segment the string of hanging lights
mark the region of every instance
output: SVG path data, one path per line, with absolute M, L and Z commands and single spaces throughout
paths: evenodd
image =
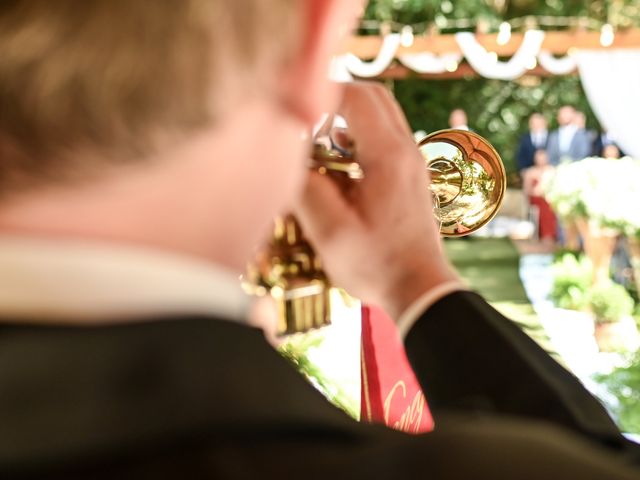
M 498 44 L 503 45 L 509 42 L 513 30 L 538 30 L 557 29 L 592 31 L 600 31 L 600 46 L 607 47 L 613 44 L 617 28 L 613 24 L 592 18 L 568 16 L 532 16 L 518 17 L 496 23 L 483 18 L 477 19 L 449 19 L 439 15 L 434 21 L 405 24 L 393 21 L 362 20 L 359 27 L 362 32 L 384 35 L 398 32 L 401 36 L 401 44 L 405 47 L 410 47 L 416 34 L 433 35 L 443 32 L 451 33 L 466 30 L 472 30 L 478 33 L 485 34 L 497 30 L 498 38 Z

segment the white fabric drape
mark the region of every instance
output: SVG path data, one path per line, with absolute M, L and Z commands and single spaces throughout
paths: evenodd
M 374 60 L 364 61 L 351 53 L 335 57 L 332 62 L 329 77 L 337 81 L 349 81 L 353 79 L 353 75 L 363 78 L 376 77 L 385 71 L 393 61 L 401 41 L 401 36 L 397 34 L 388 34 L 384 39 L 380 50 Z M 443 73 L 453 64 L 457 65 L 462 60 L 462 53 L 451 53 L 440 55 L 424 52 L 420 53 L 399 55 L 398 60 L 412 70 L 418 73 Z
M 353 81 L 353 77 L 349 71 L 347 64 L 346 55 L 339 55 L 332 58 L 329 68 L 329 79 L 335 82 L 339 82 L 344 83 Z
M 617 50 L 582 50 L 577 52 L 575 56 L 578 66 L 580 77 L 591 107 L 601 123 L 624 152 L 633 157 L 640 159 L 640 49 L 619 49 Z
M 554 57 L 550 52 L 542 50 L 538 55 L 539 64 L 547 71 L 555 75 L 565 75 L 571 73 L 578 67 L 575 58 L 569 55 L 559 58 Z
M 538 55 L 544 38 L 544 32 L 537 30 L 530 30 L 525 33 L 523 41 L 518 50 L 508 62 L 501 62 L 494 59 L 476 39 L 475 34 L 468 32 L 456 33 L 456 40 L 462 53 L 450 52 L 439 55 L 428 52 L 411 53 L 398 55 L 397 59 L 408 68 L 418 73 L 435 74 L 444 72 L 448 69 L 455 70 L 464 56 L 473 68 L 483 77 L 504 80 L 513 80 L 524 74 Z M 332 64 L 330 76 L 340 81 L 349 81 L 353 76 L 368 78 L 379 76 L 392 64 L 401 43 L 401 35 L 394 33 L 385 36 L 376 58 L 370 61 L 364 61 L 350 52 L 335 58 Z M 541 59 L 552 73 L 561 74 L 571 66 L 572 59 L 556 59 L 550 54 Z
M 460 32 L 455 34 L 456 40 L 465 57 L 474 69 L 482 76 L 486 78 L 505 80 L 513 80 L 521 76 L 527 71 L 527 67 L 540 51 L 544 37 L 544 32 L 537 30 L 530 30 L 525 33 L 523 41 L 518 50 L 507 62 L 495 61 L 481 44 L 477 40 L 475 34 L 471 32 Z
M 452 53 L 440 55 L 436 55 L 428 52 L 422 52 L 422 53 L 399 55 L 398 60 L 408 68 L 418 73 L 429 74 L 436 74 L 446 72 L 447 68 L 453 66 L 457 67 L 462 58 L 461 53 Z
M 347 54 L 345 58 L 346 66 L 351 73 L 359 77 L 374 77 L 380 75 L 390 64 L 393 60 L 396 52 L 400 44 L 401 38 L 399 34 L 390 34 L 385 36 L 380 50 L 376 58 L 369 62 L 362 61 L 360 58 L 352 54 Z

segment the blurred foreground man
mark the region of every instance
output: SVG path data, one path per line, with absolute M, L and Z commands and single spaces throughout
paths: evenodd
M 0 3 L 0 318 L 0 478 L 335 478 L 398 478 L 637 479 L 638 448 L 623 438 L 603 409 L 572 376 L 476 294 L 465 291 L 442 254 L 424 182 L 424 166 L 401 111 L 388 93 L 376 85 L 352 85 L 342 91 L 324 80 L 329 58 L 357 15 L 360 2 L 321 0 L 168 0 L 153 2 L 114 0 L 20 0 Z M 398 322 L 410 358 L 435 414 L 436 432 L 420 437 L 354 422 L 325 401 L 265 342 L 262 331 L 247 326 L 247 300 L 239 290 L 237 277 L 255 246 L 265 239 L 272 216 L 294 207 L 335 281 L 366 301 L 383 306 Z M 324 111 L 339 111 L 347 120 L 367 177 L 347 199 L 327 178 L 306 172 L 310 128 Z

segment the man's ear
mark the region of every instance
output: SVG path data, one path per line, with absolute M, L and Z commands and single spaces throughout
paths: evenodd
M 339 87 L 328 80 L 329 64 L 332 56 L 339 52 L 339 48 L 347 35 L 351 32 L 354 22 L 362 10 L 363 1 L 359 0 L 305 0 L 300 2 L 302 4 L 299 16 L 301 24 L 299 41 L 300 46 L 291 62 L 285 70 L 282 84 L 282 97 L 288 109 L 304 123 L 310 127 L 318 121 L 322 113 L 332 111 L 337 107 Z

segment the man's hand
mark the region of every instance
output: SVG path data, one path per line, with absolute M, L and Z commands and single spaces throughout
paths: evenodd
M 346 194 L 329 177 L 312 172 L 301 202 L 295 212 L 306 235 L 317 250 L 333 283 L 366 302 L 382 306 L 395 320 L 420 295 L 442 283 L 458 279 L 443 254 L 438 230 L 433 213 L 431 195 L 428 189 L 429 179 L 425 163 L 413 139 L 411 131 L 399 106 L 384 87 L 375 83 L 354 83 L 345 85 L 342 103 L 337 113 L 347 120 L 349 136 L 355 141 L 356 158 L 364 170 L 365 178 L 359 182 Z

